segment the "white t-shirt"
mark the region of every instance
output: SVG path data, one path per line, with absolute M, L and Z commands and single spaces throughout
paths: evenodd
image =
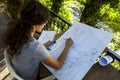
M 47 57 L 48 57 L 49 54 L 47 50 L 44 46 L 44 45 L 39 42 L 34 38 L 30 38 L 29 45 L 24 45 L 20 54 L 18 55 L 14 55 L 11 61 L 12 61 L 13 67 L 14 67 L 16 71 L 20 76 L 21 77 L 26 80 L 33 80 L 34 78 L 37 74 L 40 61 Z

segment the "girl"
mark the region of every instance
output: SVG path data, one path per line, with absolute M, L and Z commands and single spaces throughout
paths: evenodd
M 27 80 L 34 80 L 37 75 L 39 64 L 41 62 L 42 62 L 51 67 L 55 69 L 60 69 L 62 66 L 64 62 L 70 47 L 71 46 L 73 42 L 71 38 L 67 39 L 66 42 L 64 49 L 61 54 L 57 60 L 52 57 L 48 52 L 44 45 L 39 42 L 33 37 L 36 31 L 39 32 L 43 29 L 46 24 L 47 21 L 49 17 L 49 11 L 40 3 L 36 1 L 31 1 L 24 5 L 20 13 L 19 19 L 15 21 L 15 20 L 10 23 L 9 22 L 8 29 L 6 31 L 3 41 L 5 45 L 7 48 L 7 53 L 11 55 L 11 60 L 14 68 L 18 74 L 19 75 L 24 79 Z

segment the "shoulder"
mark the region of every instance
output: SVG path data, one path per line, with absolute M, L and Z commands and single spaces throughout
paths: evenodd
M 35 49 L 39 46 L 43 46 L 42 43 L 41 43 L 37 40 L 34 38 L 33 37 L 32 41 L 30 41 L 29 45 L 30 47 Z
M 29 49 L 34 51 L 38 46 L 42 46 L 42 43 L 41 43 L 37 40 L 34 38 L 30 38 L 30 40 L 29 41 L 27 45 L 26 43 L 23 47 L 23 49 L 29 50 L 27 49 Z

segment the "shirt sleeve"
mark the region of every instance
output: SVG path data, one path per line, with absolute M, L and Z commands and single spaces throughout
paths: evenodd
M 35 51 L 34 59 L 35 58 L 36 58 L 40 60 L 40 61 L 49 56 L 50 54 L 49 53 L 43 44 L 39 43 L 36 48 Z

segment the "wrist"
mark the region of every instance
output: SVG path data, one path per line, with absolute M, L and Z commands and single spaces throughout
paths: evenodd
M 65 48 L 68 49 L 71 47 L 69 45 L 65 45 Z

